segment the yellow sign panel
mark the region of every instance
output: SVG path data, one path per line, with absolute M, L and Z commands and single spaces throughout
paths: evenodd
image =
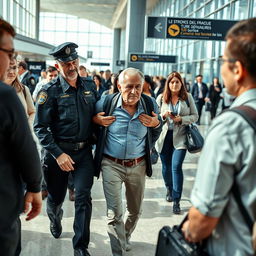
M 178 35 L 180 32 L 180 27 L 178 25 L 174 24 L 170 25 L 168 28 L 168 32 L 170 36 L 174 36 L 174 37 Z
M 133 62 L 137 61 L 138 57 L 137 55 L 131 55 L 131 61 L 135 61 Z

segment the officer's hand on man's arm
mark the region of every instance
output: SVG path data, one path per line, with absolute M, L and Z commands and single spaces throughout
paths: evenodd
M 158 126 L 160 123 L 160 121 L 158 119 L 158 115 L 152 111 L 152 115 L 154 116 L 150 116 L 146 114 L 141 114 L 139 117 L 140 122 L 145 126 L 148 127 L 153 127 L 153 128 Z
M 74 169 L 73 164 L 75 164 L 75 163 L 71 157 L 67 154 L 66 153 L 62 153 L 59 157 L 56 158 L 56 160 L 61 169 L 61 170 L 69 172 L 69 171 L 73 171 Z
M 41 192 L 34 193 L 32 192 L 26 192 L 24 200 L 24 213 L 28 213 L 27 214 L 26 220 L 28 221 L 34 218 L 40 214 L 42 206 L 42 197 Z M 31 209 L 29 212 L 30 204 L 31 205 Z
M 115 116 L 104 116 L 105 112 L 100 112 L 94 116 L 93 117 L 93 122 L 96 124 L 106 127 L 110 126 L 116 119 Z

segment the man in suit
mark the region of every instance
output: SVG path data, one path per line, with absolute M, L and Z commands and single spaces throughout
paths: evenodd
M 200 74 L 196 76 L 196 83 L 193 85 L 191 93 L 194 99 L 198 112 L 199 117 L 198 122 L 199 125 L 200 123 L 200 119 L 202 111 L 202 109 L 205 103 L 205 99 L 208 92 L 208 88 L 206 84 L 202 82 L 203 76 Z
M 33 140 L 31 133 L 23 107 L 16 94 L 15 90 L 9 86 L 1 82 L 5 79 L 6 72 L 12 59 L 14 58 L 13 39 L 15 32 L 12 26 L 4 20 L 0 18 L 0 111 L 0 205 L 1 209 L 0 214 L 0 256 L 15 256 L 20 254 L 21 248 L 21 225 L 19 215 L 22 212 L 28 213 L 25 220 L 30 220 L 35 217 L 40 213 L 42 204 L 41 195 L 41 173 L 40 162 L 35 143 Z M 24 196 L 24 182 L 26 186 L 26 192 Z
M 35 89 L 37 82 L 37 81 L 33 74 L 32 75 L 28 69 L 27 63 L 23 61 L 22 61 L 18 63 L 18 75 L 19 73 L 21 83 L 29 87 L 29 89 L 32 96 Z

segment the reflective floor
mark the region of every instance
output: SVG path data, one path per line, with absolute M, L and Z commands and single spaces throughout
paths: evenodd
M 189 198 L 194 181 L 199 153 L 195 154 L 191 154 L 187 153 L 183 166 L 184 178 L 184 185 L 181 206 L 182 211 L 180 215 L 174 215 L 172 212 L 172 203 L 165 202 L 165 196 L 166 192 L 163 181 L 161 171 L 161 164 L 160 160 L 153 167 L 153 177 L 147 178 L 146 183 L 145 196 L 143 204 L 143 213 L 133 234 L 131 239 L 132 249 L 126 256 L 153 256 L 155 252 L 158 232 L 163 225 L 170 225 L 179 224 L 184 217 L 191 205 Z M 44 200 L 42 214 L 30 222 L 24 221 L 24 216 L 21 217 L 22 221 L 22 256 L 73 256 L 73 251 L 72 246 L 74 209 L 73 202 L 68 201 L 68 193 L 66 199 L 63 205 L 64 213 L 62 222 L 63 228 L 63 233 L 59 239 L 53 238 L 49 231 L 49 221 L 45 211 L 45 202 Z M 91 224 L 91 240 L 89 250 L 92 256 L 111 256 L 111 251 L 108 237 L 106 229 L 106 205 L 102 188 L 102 179 L 95 180 L 92 191 L 93 205 L 93 212 Z M 200 126 L 200 129 L 205 136 L 207 126 Z

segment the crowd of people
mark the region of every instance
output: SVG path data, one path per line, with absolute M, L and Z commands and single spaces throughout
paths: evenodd
M 186 126 L 196 122 L 200 125 L 203 106 L 208 105 L 213 121 L 208 134 L 199 160 L 196 180 L 191 196 L 192 207 L 182 228 L 184 236 L 188 241 L 199 242 L 206 239 L 206 248 L 209 255 L 253 255 L 254 251 L 251 239 L 253 233 L 247 227 L 231 192 L 233 184 L 237 183 L 250 217 L 255 221 L 256 217 L 256 177 L 255 173 L 256 159 L 255 154 L 256 148 L 255 132 L 242 117 L 235 113 L 228 111 L 216 117 L 217 109 L 222 98 L 224 109 L 247 104 L 256 110 L 256 79 L 255 75 L 256 55 L 256 18 L 239 22 L 228 32 L 226 46 L 222 59 L 221 72 L 225 87 L 220 84 L 219 80 L 216 76 L 209 87 L 204 83 L 202 74 L 197 75 L 193 85 L 187 83 L 178 71 L 173 71 L 166 77 L 144 75 L 139 69 L 127 68 L 116 74 L 111 74 L 110 70 L 90 75 L 85 66 L 80 65 L 77 52 L 78 44 L 68 42 L 54 47 L 49 53 L 55 60 L 57 64 L 48 67 L 38 83 L 30 76 L 25 61 L 17 62 L 13 42 L 15 32 L 12 26 L 0 18 L 0 103 L 1 109 L 0 120 L 0 205 L 6 208 L 0 215 L 0 255 L 8 256 L 19 255 L 21 251 L 21 230 L 19 216 L 21 212 L 27 212 L 27 221 L 40 214 L 43 199 L 47 197 L 46 208 L 50 223 L 50 232 L 55 239 L 59 238 L 62 233 L 63 204 L 67 189 L 75 207 L 73 247 L 75 256 L 89 256 L 90 224 L 92 212 L 92 202 L 91 193 L 94 177 L 102 177 L 103 190 L 106 200 L 108 233 L 113 256 L 122 256 L 132 249 L 130 239 L 142 212 L 146 176 L 152 176 L 151 154 L 153 147 L 159 153 L 162 165 L 162 174 L 166 190 L 164 197 L 167 202 L 173 202 L 173 214 L 181 214 L 180 202 L 183 188 L 183 175 L 182 166 L 187 152 L 186 139 Z M 127 216 L 125 220 L 122 204 L 122 190 L 124 183 L 125 189 Z

